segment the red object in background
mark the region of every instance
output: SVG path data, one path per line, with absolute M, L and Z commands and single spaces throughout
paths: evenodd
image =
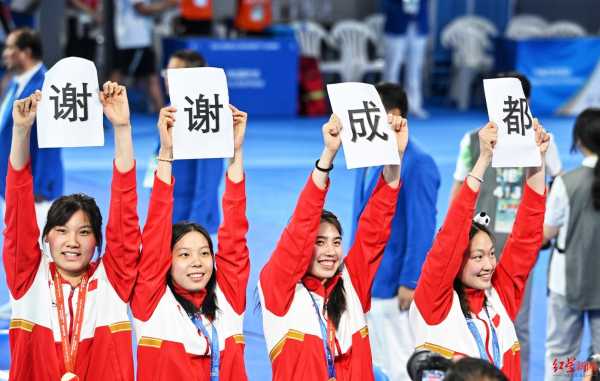
M 314 116 L 327 114 L 328 110 L 323 89 L 323 80 L 318 65 L 318 60 L 313 57 L 301 57 L 300 60 L 299 87 L 300 92 L 299 103 L 299 110 L 300 114 Z
M 238 0 L 238 3 L 236 15 L 234 23 L 235 27 L 242 31 L 251 32 L 262 32 L 271 25 L 272 19 L 272 5 L 270 0 Z
M 181 17 L 186 20 L 201 21 L 211 20 L 213 16 L 212 13 L 212 0 L 181 0 L 180 7 L 181 13 Z

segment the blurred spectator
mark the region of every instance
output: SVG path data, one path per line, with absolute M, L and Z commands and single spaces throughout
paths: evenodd
M 115 10 L 114 25 L 116 50 L 115 67 L 111 75 L 112 80 L 119 83 L 123 82 L 121 76 L 124 75 L 143 80 L 152 103 L 152 111 L 156 112 L 162 107 L 163 101 L 156 64 L 156 58 L 152 46 L 153 17 L 158 15 L 179 4 L 179 0 L 163 0 L 159 1 L 141 0 L 114 0 Z
M 96 34 L 100 31 L 102 20 L 102 12 L 100 0 L 68 0 L 67 7 L 67 42 L 65 56 L 75 56 L 85 58 L 93 61 L 95 60 L 97 44 L 96 39 Z
M 505 243 L 513 225 L 523 192 L 524 178 L 524 168 L 490 168 L 486 171 L 477 204 L 476 210 L 486 212 L 491 218 L 491 228 L 496 239 L 495 246 L 496 255 L 499 260 Z M 473 167 L 479 155 L 479 145 L 478 130 L 473 130 L 466 133 L 461 141 L 450 198 L 450 202 L 458 192 L 464 180 Z M 527 380 L 529 360 L 529 319 L 532 283 L 530 276 L 526 286 L 520 311 L 515 322 L 515 326 L 521 347 L 521 360 L 522 380 Z M 546 156 L 547 173 L 552 177 L 557 176 L 562 170 L 562 165 L 556 144 L 552 138 Z M 531 92 L 531 85 L 527 77 L 517 72 L 498 73 L 495 77 L 514 77 L 520 80 L 525 96 L 528 100 Z
M 428 0 L 383 0 L 383 8 L 386 18 L 384 29 L 385 39 L 385 64 L 383 80 L 387 82 L 398 83 L 401 68 L 404 62 L 406 67 L 404 81 L 410 103 L 410 112 L 419 117 L 428 117 L 423 107 L 422 85 L 423 79 L 423 66 L 429 30 L 428 13 Z
M 180 16 L 177 20 L 175 28 L 176 33 L 180 35 L 211 35 L 212 33 L 213 16 L 212 7 L 212 0 L 181 0 L 180 7 Z
M 188 221 L 200 224 L 211 234 L 216 234 L 220 223 L 218 191 L 223 174 L 223 159 L 177 160 L 173 162 L 173 175 L 176 179 L 173 195 L 174 199 L 173 215 L 173 222 Z M 182 50 L 174 53 L 169 60 L 167 69 L 198 67 L 206 66 L 206 62 L 200 54 L 192 50 Z M 165 87 L 168 92 L 168 83 L 165 75 Z
M 600 279 L 598 275 L 600 263 L 600 164 L 597 159 L 600 154 L 600 108 L 588 108 L 577 117 L 573 131 L 572 151 L 579 151 L 584 157 L 580 166 L 556 178 L 548 197 L 544 228 L 544 241 L 557 238 L 550 262 L 548 274 L 548 303 L 546 345 L 545 380 L 568 380 L 572 378 L 566 367 L 556 365 L 577 357 L 580 351 L 584 322 L 587 316 L 591 334 L 592 351 L 596 352 L 600 351 Z
M 10 0 L 9 2 L 12 15 L 15 27 L 26 27 L 35 28 L 35 14 L 41 4 L 41 0 Z
M 272 6 L 270 0 L 237 0 L 237 9 L 234 21 L 234 26 L 241 32 L 247 34 L 262 34 L 271 26 L 272 20 Z
M 459 360 L 450 366 L 444 378 L 444 381 L 508 381 L 508 378 L 493 364 L 484 360 L 476 358 L 465 357 Z

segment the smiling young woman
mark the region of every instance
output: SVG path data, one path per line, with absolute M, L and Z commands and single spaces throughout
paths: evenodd
M 147 219 L 142 236 L 142 256 L 131 304 L 138 341 L 137 360 L 137 380 L 243 381 L 247 379 L 244 361 L 243 317 L 246 304 L 246 289 L 250 268 L 246 236 L 248 229 L 242 149 L 247 119 L 247 114 L 231 106 L 233 113 L 234 137 L 234 155 L 228 167 L 223 198 L 223 223 L 218 232 L 218 253 L 214 252 L 210 235 L 201 225 L 185 221 L 171 225 L 173 208 L 172 147 L 172 129 L 175 118 L 175 107 L 166 107 L 161 110 L 158 123 L 161 145 Z
M 449 209 L 445 220 L 426 259 L 415 293 L 414 302 L 410 311 L 411 324 L 414 328 L 417 349 L 426 349 L 437 352 L 447 357 L 477 357 L 489 361 L 502 370 L 510 380 L 521 380 L 519 343 L 517 339 L 513 322 L 517 315 L 528 276 L 535 263 L 542 240 L 543 222 L 545 207 L 545 188 L 544 167 L 527 169 L 527 183 L 512 232 L 506 244 L 500 261 L 496 261 L 493 235 L 487 228 L 481 215 L 473 219 L 475 206 L 483 175 L 490 163 L 497 136 L 497 127 L 491 122 L 479 131 L 480 153 L 478 160 Z M 543 160 L 550 138 L 535 119 L 534 126 L 537 144 Z
M 299 380 L 374 380 L 373 368 L 365 314 L 370 310 L 370 292 L 372 283 L 390 234 L 392 218 L 395 212 L 399 189 L 400 165 L 387 165 L 361 217 L 353 245 L 347 256 L 343 258 L 341 225 L 334 214 L 323 209 L 329 182 L 328 174 L 341 143 L 341 123 L 334 114 L 323 127 L 324 149 L 298 200 L 293 216 L 283 232 L 276 248 L 260 275 L 259 293 L 263 315 L 263 328 L 273 370 L 273 379 L 278 381 Z M 398 116 L 390 116 L 391 127 L 395 134 L 401 159 L 408 140 L 406 120 Z
M 6 191 L 6 224 L 3 258 L 12 304 L 12 319 L 10 324 L 11 358 L 10 379 L 21 380 L 104 380 L 111 379 L 134 380 L 131 344 L 131 325 L 128 318 L 127 307 L 136 275 L 139 255 L 140 235 L 138 219 L 135 169 L 127 95 L 124 87 L 112 82 L 106 82 L 99 96 L 105 113 L 113 125 L 115 140 L 115 155 L 105 254 L 93 261 L 94 253 L 102 247 L 102 216 L 93 198 L 80 193 L 61 197 L 51 204 L 42 237 L 50 252 L 44 255 L 38 243 L 39 232 L 36 221 L 29 146 L 32 127 L 41 95 L 39 91 L 25 99 L 15 102 L 13 110 L 14 124 Z

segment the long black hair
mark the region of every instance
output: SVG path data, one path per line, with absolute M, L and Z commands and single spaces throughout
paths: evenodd
M 173 284 L 173 280 L 169 272 L 167 279 L 167 283 L 176 299 L 184 309 L 189 316 L 199 313 L 201 313 L 210 321 L 214 320 L 218 309 L 215 290 L 216 286 L 216 272 L 214 268 L 206 287 L 206 295 L 202 304 L 198 309 L 189 301 L 177 293 Z M 177 242 L 186 234 L 194 231 L 203 235 L 208 243 L 210 252 L 214 259 L 213 243 L 208 232 L 201 226 L 193 222 L 182 221 L 173 225 L 172 230 L 171 251 Z
M 64 226 L 76 212 L 81 211 L 85 214 L 88 219 L 94 236 L 96 241 L 96 245 L 99 252 L 102 245 L 102 216 L 94 198 L 81 193 L 63 196 L 55 200 L 48 211 L 46 223 L 43 229 L 42 237 L 46 237 L 53 228 L 59 226 Z
M 328 316 L 333 323 L 337 330 L 341 317 L 347 306 L 343 279 L 340 277 L 329 296 L 325 307 Z M 340 222 L 335 214 L 327 210 L 323 210 L 321 217 L 321 223 L 328 223 L 334 226 L 338 231 L 341 237 L 343 232 Z
M 600 108 L 587 108 L 577 116 L 573 130 L 571 152 L 576 152 L 578 145 L 582 146 L 591 151 L 596 155 L 600 155 Z M 594 209 L 600 210 L 600 159 L 596 164 L 593 171 L 594 175 L 592 186 L 592 193 L 591 195 Z
M 465 317 L 469 318 L 471 314 L 470 306 L 467 299 L 465 290 L 461 280 L 460 281 L 460 276 L 457 276 L 453 283 L 453 287 L 457 294 L 459 299 L 461 310 Z M 486 226 L 477 222 L 473 221 L 469 233 L 469 244 L 475 235 L 480 232 L 487 234 L 492 241 L 494 245 L 496 241 L 494 236 L 490 229 Z M 469 251 L 469 247 L 467 247 L 467 250 L 464 255 L 468 255 Z

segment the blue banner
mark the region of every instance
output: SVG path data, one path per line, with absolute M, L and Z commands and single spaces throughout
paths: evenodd
M 299 50 L 295 38 L 291 36 L 260 39 L 237 39 L 233 40 L 223 39 L 197 38 L 169 38 L 163 39 L 163 67 L 165 67 L 171 54 L 180 49 L 193 49 L 202 54 L 210 67 L 220 67 L 225 70 L 227 78 L 231 103 L 252 115 L 294 116 L 297 112 L 298 103 L 298 70 Z

